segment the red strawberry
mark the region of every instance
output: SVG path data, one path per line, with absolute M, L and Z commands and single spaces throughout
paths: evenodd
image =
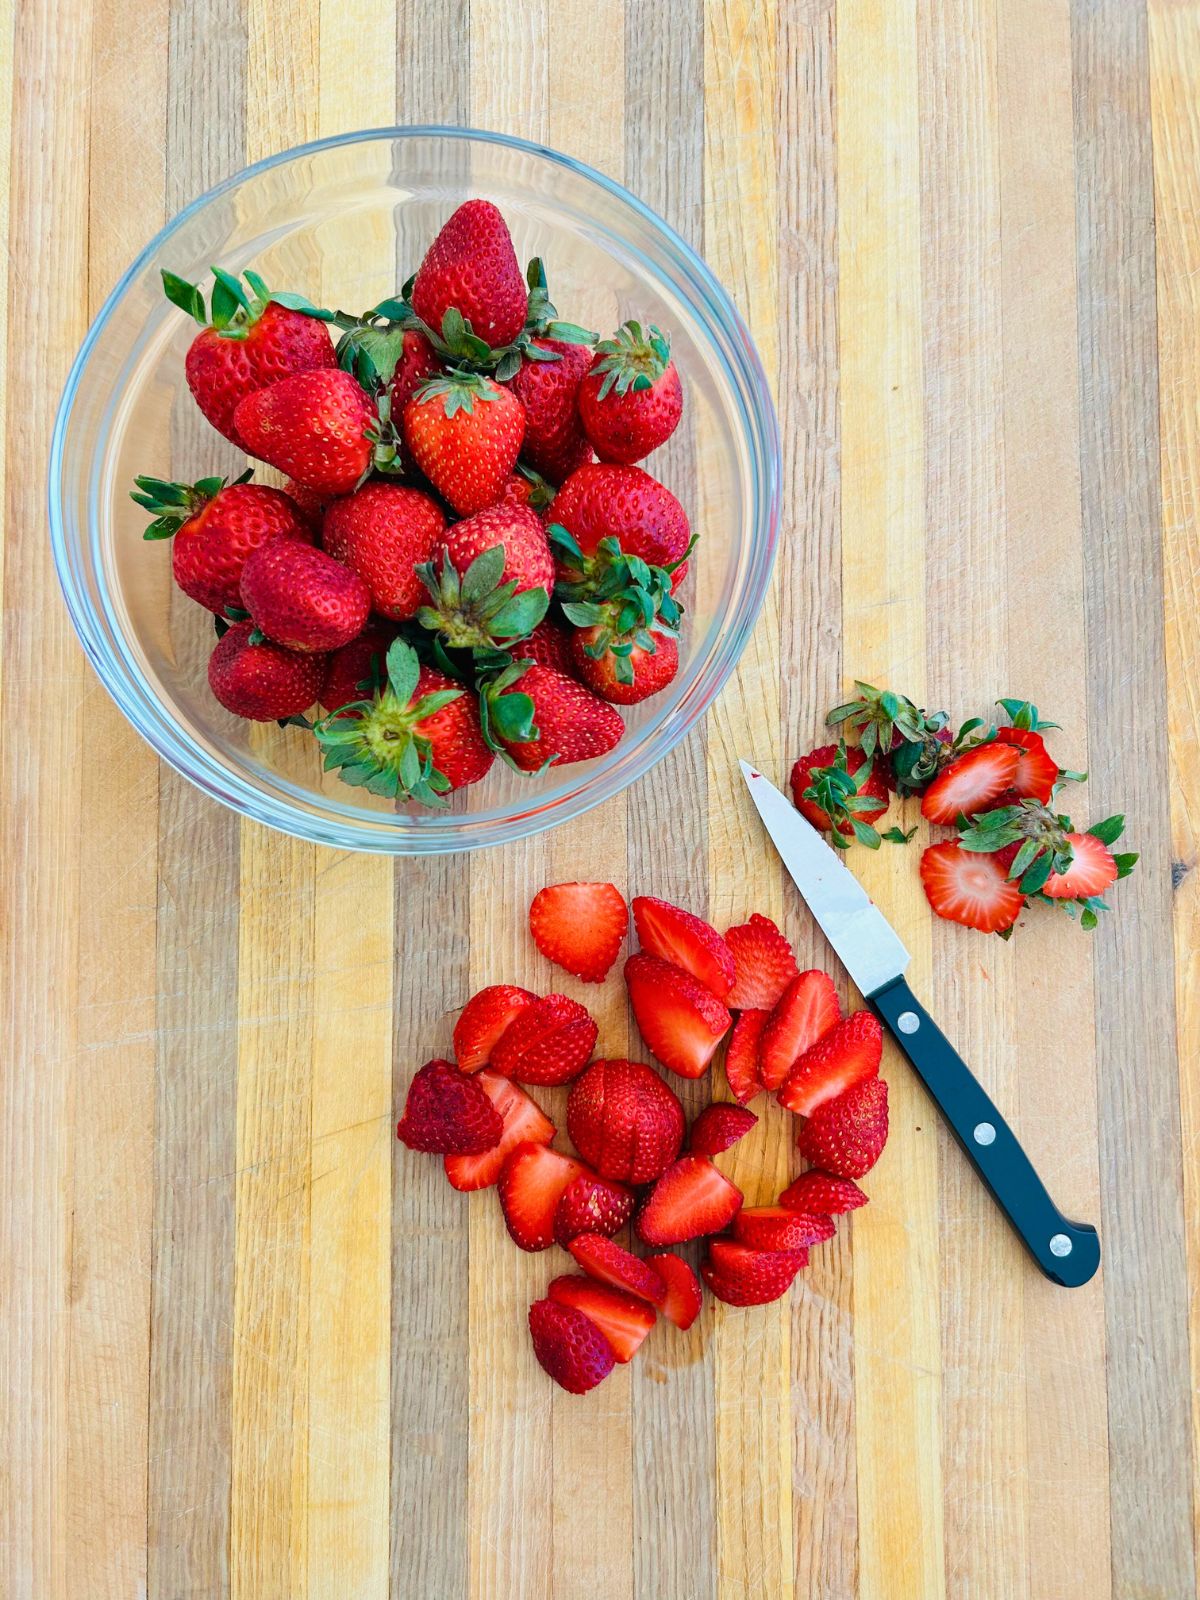
M 415 569 L 433 558 L 445 528 L 445 518 L 433 499 L 417 490 L 386 482 L 370 482 L 348 497 L 335 501 L 324 518 L 323 543 L 328 553 L 360 575 L 371 590 L 373 609 L 393 621 L 404 621 L 415 616 L 425 597 L 425 589 Z
M 795 805 L 813 826 L 824 831 L 832 831 L 835 821 L 839 835 L 853 836 L 853 820 L 868 826 L 886 812 L 890 796 L 879 767 L 857 746 L 845 747 L 845 767 L 841 766 L 841 746 L 827 745 L 815 749 L 798 759 L 793 767 L 790 780 Z M 846 790 L 843 783 L 847 776 L 855 782 L 853 788 Z M 850 801 L 866 802 L 862 807 Z
M 801 1153 L 808 1161 L 835 1175 L 855 1179 L 862 1177 L 875 1163 L 884 1148 L 888 1134 L 888 1094 L 886 1082 L 879 1076 L 861 1082 L 820 1106 L 804 1124 L 797 1141 Z
M 713 1103 L 703 1109 L 692 1125 L 689 1138 L 689 1150 L 695 1154 L 713 1156 L 730 1148 L 749 1132 L 758 1122 L 758 1116 L 740 1106 L 723 1103 Z
M 140 476 L 132 499 L 155 517 L 143 536 L 150 541 L 173 537 L 172 565 L 175 582 L 184 593 L 215 614 L 240 605 L 241 572 L 252 553 L 280 537 L 310 545 L 315 535 L 297 506 L 280 490 L 239 481 L 228 485 L 223 478 L 206 478 L 191 486 Z
M 212 693 L 223 707 L 241 717 L 265 723 L 306 712 L 320 697 L 326 669 L 325 656 L 293 652 L 268 642 L 250 644 L 255 625 L 248 619 L 231 626 L 217 644 L 208 663 L 208 680 Z
M 526 410 L 526 426 L 523 455 L 533 469 L 553 485 L 560 485 L 573 471 L 592 460 L 592 450 L 580 424 L 576 403 L 580 382 L 591 366 L 591 347 L 551 338 L 532 339 L 530 347 L 557 355 L 558 360 L 537 360 L 526 355 L 510 385 Z
M 635 1019 L 650 1050 L 661 1063 L 685 1078 L 697 1078 L 703 1074 L 732 1020 L 727 1008 L 702 984 L 686 972 L 643 951 L 627 959 L 624 974 Z
M 956 839 L 929 846 L 922 853 L 920 873 L 929 903 L 938 916 L 984 932 L 1000 932 L 1011 927 L 1022 909 L 1024 899 L 1016 884 L 1007 878 L 1007 868 L 992 854 L 964 851 Z
M 921 808 L 923 816 L 929 821 L 951 826 L 960 814 L 970 816 L 986 809 L 1014 784 L 1022 754 L 1014 744 L 993 742 L 971 748 L 955 759 L 934 781 L 924 793 Z
M 575 1307 L 561 1304 L 549 1297 L 532 1303 L 529 1313 L 529 1324 L 535 1354 L 540 1364 L 553 1380 L 570 1393 L 583 1394 L 592 1389 L 611 1372 L 615 1361 L 614 1352 L 604 1335 L 591 1319 Z
M 655 629 L 638 635 L 614 636 L 604 625 L 596 624 L 574 631 L 570 643 L 572 670 L 596 695 L 612 704 L 636 704 L 662 691 L 676 677 L 679 661 L 678 643 L 675 635 Z M 639 637 L 651 642 L 655 648 L 649 650 Z
M 549 1144 L 555 1133 L 555 1127 L 538 1105 L 515 1084 L 491 1071 L 480 1071 L 474 1078 L 500 1114 L 504 1126 L 500 1139 L 494 1147 L 479 1155 L 448 1155 L 444 1162 L 446 1175 L 453 1188 L 462 1191 L 474 1191 L 496 1184 L 511 1150 L 525 1143 Z
M 544 618 L 553 584 L 553 562 L 542 522 L 531 509 L 503 502 L 455 524 L 447 532 L 440 557 L 417 569 L 430 599 L 416 614 L 422 626 L 440 634 L 447 647 L 485 651 L 513 648 Z
M 557 1205 L 554 1220 L 554 1234 L 556 1242 L 565 1247 L 580 1234 L 591 1233 L 610 1238 L 629 1221 L 634 1205 L 634 1195 L 626 1186 L 586 1173 L 573 1179 L 566 1187 Z
M 1049 802 L 1059 773 L 1058 766 L 1048 752 L 1042 736 L 1035 731 L 1011 727 L 999 729 L 996 742 L 1017 747 L 1019 754 L 1018 765 L 1011 786 L 1011 794 L 1016 798 L 1033 798 L 1044 804 Z
M 624 1060 L 597 1060 L 572 1085 L 566 1110 L 569 1136 L 583 1157 L 605 1178 L 641 1185 L 655 1180 L 676 1157 L 683 1139 L 684 1115 L 676 1094 L 648 1065 Z
M 742 1012 L 735 1023 L 726 1050 L 725 1071 L 730 1090 L 738 1102 L 745 1104 L 764 1089 L 759 1059 L 759 1047 L 762 1033 L 770 1016 L 767 1010 L 753 1009 Z
M 628 929 L 628 913 L 624 899 L 611 883 L 566 883 L 545 887 L 534 897 L 529 914 L 531 935 L 540 952 L 548 959 L 587 982 L 602 982 L 616 959 Z
M 371 595 L 362 578 L 324 552 L 293 538 L 268 542 L 250 557 L 242 571 L 241 600 L 260 631 L 274 642 L 292 650 L 326 652 L 336 650 L 362 633 L 370 613 Z
M 643 950 L 691 974 L 720 1000 L 727 998 L 734 982 L 735 972 L 733 955 L 726 943 L 711 925 L 697 916 L 658 898 L 644 896 L 633 898 L 632 907 L 636 929 Z
M 836 1229 L 830 1217 L 810 1214 L 777 1205 L 742 1209 L 734 1219 L 733 1228 L 734 1239 L 753 1248 L 768 1251 L 786 1251 L 802 1249 L 832 1239 Z
M 810 1117 L 819 1106 L 878 1073 L 882 1050 L 882 1028 L 872 1013 L 861 1009 L 825 1031 L 797 1059 L 777 1096 L 786 1110 Z
M 667 1293 L 667 1285 L 654 1267 L 606 1237 L 596 1234 L 584 1234 L 573 1239 L 568 1246 L 570 1253 L 587 1274 L 595 1280 L 626 1291 L 651 1304 L 657 1303 Z
M 553 499 L 554 489 L 527 466 L 509 474 L 497 504 L 525 506 L 542 515 Z
M 519 454 L 525 427 L 524 409 L 512 392 L 477 374 L 455 372 L 432 378 L 419 387 L 401 414 L 405 444 L 417 467 L 460 515 L 466 516 L 492 506 L 500 499 Z
M 513 648 L 514 656 L 552 669 L 564 676 L 573 676 L 574 670 L 570 634 L 556 622 L 547 617 L 534 630 L 532 634 Z
M 812 1215 L 837 1215 L 846 1213 L 867 1204 L 868 1198 L 852 1179 L 832 1175 L 814 1168 L 802 1174 L 779 1195 L 779 1206 Z
M 1093 834 L 1072 832 L 1065 836 L 1071 846 L 1074 860 L 1065 873 L 1051 873 L 1041 891 L 1051 899 L 1101 896 L 1118 877 L 1117 864 L 1110 850 Z
M 535 665 L 525 668 L 518 665 L 501 674 L 488 692 L 493 732 L 520 771 L 536 773 L 551 761 L 557 767 L 597 758 L 616 746 L 626 731 L 620 714 L 573 679 L 548 667 Z
M 640 461 L 673 434 L 682 414 L 682 392 L 677 370 L 670 356 L 669 339 L 653 326 L 644 331 L 636 320 L 624 323 L 612 339 L 600 341 L 589 373 L 579 387 L 579 412 L 585 433 L 602 461 L 628 464 Z
M 666 1294 L 655 1302 L 657 1309 L 679 1329 L 685 1331 L 695 1322 L 702 1305 L 702 1293 L 699 1281 L 690 1267 L 678 1256 L 671 1252 L 650 1256 L 648 1264 L 658 1272 L 666 1284 Z
M 402 352 L 393 374 L 390 385 L 390 407 L 392 416 L 398 417 L 419 386 L 428 379 L 437 375 L 441 369 L 439 358 L 429 341 L 420 331 L 410 329 L 404 332 L 402 338 Z
M 525 1251 L 539 1251 L 549 1248 L 554 1241 L 554 1218 L 559 1201 L 568 1184 L 587 1172 L 582 1163 L 541 1143 L 531 1142 L 517 1145 L 508 1156 L 499 1180 L 498 1194 L 510 1237 Z
M 760 1250 L 733 1241 L 717 1239 L 710 1244 L 708 1258 L 700 1267 L 704 1281 L 716 1297 L 733 1306 L 761 1305 L 780 1299 L 790 1288 L 799 1270 L 807 1264 L 807 1250 L 774 1251 Z
M 742 1204 L 742 1192 L 706 1157 L 690 1154 L 678 1158 L 659 1178 L 635 1219 L 635 1228 L 639 1238 L 649 1245 L 667 1245 L 721 1231 L 732 1221 Z
M 284 484 L 282 492 L 292 501 L 299 511 L 306 525 L 311 527 L 315 535 L 320 533 L 324 516 L 329 504 L 328 497 L 322 495 L 293 479 L 289 478 Z
M 459 1067 L 464 1072 L 475 1073 L 488 1064 L 493 1050 L 511 1024 L 537 997 L 529 991 L 516 985 L 502 984 L 484 987 L 467 1002 L 454 1028 L 453 1043 Z
M 372 465 L 373 445 L 367 434 L 379 424 L 374 404 L 353 377 L 340 369 L 298 373 L 241 400 L 235 413 L 235 425 L 246 450 L 323 495 L 344 495 L 353 490 Z
M 771 1010 L 778 1002 L 791 979 L 797 975 L 797 963 L 790 945 L 773 921 L 759 914 L 753 914 L 747 923 L 729 929 L 724 938 L 733 956 L 735 973 L 733 987 L 726 997 L 728 1005 L 735 1008 Z
M 326 679 L 321 695 L 321 703 L 328 714 L 356 701 L 373 698 L 386 680 L 386 654 L 396 636 L 396 630 L 388 625 L 371 624 L 355 638 L 330 655 Z
M 652 566 L 667 567 L 683 558 L 689 546 L 690 532 L 687 516 L 676 497 L 641 468 L 631 466 L 597 464 L 580 467 L 562 484 L 552 504 L 551 521 L 567 530 L 587 558 L 593 558 L 602 539 L 615 539 L 626 556 L 639 556 Z M 559 577 L 575 583 L 580 575 L 561 564 Z M 675 585 L 682 581 L 685 567 L 675 570 Z
M 571 1274 L 558 1277 L 550 1283 L 547 1294 L 555 1303 L 571 1306 L 583 1312 L 601 1331 L 611 1346 L 618 1362 L 625 1363 L 631 1359 L 655 1324 L 656 1316 L 654 1308 L 642 1299 L 584 1276 Z
M 551 994 L 535 1001 L 521 1011 L 492 1050 L 492 1066 L 497 1071 L 520 1082 L 549 1086 L 564 1084 L 577 1076 L 588 1062 L 598 1034 L 597 1025 L 582 1005 L 565 995 Z
M 403 1116 L 397 1126 L 397 1137 L 410 1149 L 429 1153 L 478 1155 L 495 1147 L 503 1134 L 503 1117 L 476 1080 L 445 1060 L 436 1059 L 429 1062 L 416 1073 L 409 1085 Z
M 764 1027 L 759 1044 L 759 1071 L 764 1086 L 768 1091 L 777 1089 L 807 1050 L 840 1021 L 841 1009 L 832 980 L 823 971 L 809 970 L 792 979 Z
M 477 557 L 498 546 L 505 548 L 505 563 L 501 583 L 516 583 L 516 594 L 536 587 L 551 593 L 554 583 L 554 562 L 541 518 L 527 508 L 501 504 L 486 509 L 451 526 L 444 541 L 458 573 L 463 574 Z
M 443 334 L 446 311 L 457 311 L 470 325 L 473 333 L 493 348 L 508 345 L 523 331 L 529 294 L 503 217 L 494 203 L 474 198 L 459 206 L 440 230 L 421 263 L 412 285 L 411 300 L 414 311 L 435 333 Z

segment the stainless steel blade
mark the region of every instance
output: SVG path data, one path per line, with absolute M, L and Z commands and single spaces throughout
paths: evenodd
M 792 878 L 813 915 L 864 997 L 872 994 L 905 972 L 910 958 L 898 935 L 839 857 L 787 798 L 754 767 L 743 759 L 740 766 L 761 819 Z

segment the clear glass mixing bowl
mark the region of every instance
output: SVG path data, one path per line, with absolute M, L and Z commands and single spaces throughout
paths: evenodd
M 761 364 L 742 319 L 705 264 L 675 232 L 618 184 L 562 154 L 515 139 L 450 127 L 366 131 L 301 147 L 253 166 L 196 201 L 152 240 L 108 297 L 72 368 L 58 415 L 50 455 L 50 517 L 55 561 L 75 628 L 102 681 L 131 722 L 165 760 L 213 797 L 262 823 L 336 847 L 402 854 L 448 852 L 518 839 L 580 814 L 641 777 L 697 723 L 722 687 L 746 643 L 767 589 L 778 531 L 779 447 L 775 416 Z M 359 311 L 399 288 L 452 208 L 473 194 L 494 200 L 510 224 L 520 261 L 541 255 L 560 315 L 607 332 L 631 315 L 669 329 L 686 394 L 685 419 L 673 438 L 645 464 L 679 496 L 700 539 L 682 597 L 687 606 L 678 675 L 665 693 L 626 711 L 627 737 L 606 757 L 528 780 L 498 762 L 484 782 L 456 794 L 448 812 L 400 809 L 321 773 L 316 741 L 301 730 L 251 724 L 225 713 L 208 691 L 205 668 L 214 640 L 211 618 L 172 587 L 169 544 L 142 541 L 145 516 L 128 498 L 135 473 L 182 479 L 241 471 L 246 462 L 199 418 L 184 381 L 184 356 L 195 327 L 161 295 L 160 267 L 201 282 L 214 262 L 238 274 L 251 266 L 273 287 L 294 289 L 321 303 Z

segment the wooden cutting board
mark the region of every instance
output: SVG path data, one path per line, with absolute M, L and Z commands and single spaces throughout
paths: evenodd
M 1197 1047 L 1197 497 L 1200 493 L 1200 5 L 1105 0 L 367 0 L 52 5 L 30 0 L 0 24 L 7 340 L 2 760 L 5 1043 L 0 1059 L 0 1314 L 8 1349 L 0 1391 L 0 1593 L 12 1600 L 300 1600 L 801 1600 L 1181 1600 L 1195 1591 L 1194 1458 L 1200 1099 Z M 158 765 L 104 696 L 69 632 L 47 552 L 44 481 L 50 423 L 71 355 L 115 277 L 167 215 L 246 161 L 320 134 L 395 122 L 465 122 L 552 143 L 622 179 L 701 248 L 749 318 L 777 393 L 785 448 L 784 526 L 776 584 L 738 673 L 702 730 L 635 789 L 571 827 L 503 852 L 418 864 L 343 857 L 241 824 Z M 396 1105 L 415 1066 L 447 1043 L 456 1008 L 484 981 L 558 982 L 524 935 L 526 904 L 542 882 L 595 875 L 681 901 L 725 927 L 755 908 L 781 918 L 808 962 L 827 958 L 733 782 L 738 753 L 780 777 L 856 674 L 967 715 L 1002 694 L 1028 695 L 1064 725 L 1060 748 L 1091 775 L 1091 815 L 1124 809 L 1143 863 L 1094 938 L 1036 917 L 1008 947 L 929 921 L 911 848 L 856 861 L 914 951 L 914 983 L 1020 1132 L 1067 1212 L 1100 1223 L 1106 1270 L 1085 1291 L 1056 1291 L 1030 1269 L 899 1059 L 888 1053 L 894 1131 L 864 1211 L 814 1261 L 786 1303 L 748 1314 L 711 1307 L 686 1337 L 661 1327 L 634 1364 L 582 1401 L 554 1391 L 531 1358 L 524 1311 L 559 1266 L 511 1247 L 490 1194 L 464 1201 L 393 1139 Z M 793 1168 L 786 1117 L 767 1109 L 760 1132 L 725 1165 L 759 1200 Z M 607 1052 L 639 1051 L 616 984 L 597 999 Z

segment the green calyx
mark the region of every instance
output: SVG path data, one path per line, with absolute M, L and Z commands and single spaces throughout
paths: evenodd
M 473 413 L 476 403 L 491 403 L 498 399 L 501 391 L 489 379 L 478 373 L 462 371 L 453 371 L 439 374 L 424 381 L 415 391 L 413 399 L 420 403 L 441 399 L 446 418 L 452 418 L 460 412 Z
M 538 739 L 540 733 L 535 721 L 535 707 L 532 697 L 516 687 L 532 663 L 528 659 L 509 660 L 506 664 L 496 663 L 494 669 L 481 676 L 478 683 L 482 734 L 487 746 L 508 765 L 525 776 L 535 775 L 518 766 L 509 753 L 506 744 L 526 744 Z M 551 756 L 538 771 L 544 771 L 557 757 Z
M 614 388 L 618 395 L 647 390 L 665 373 L 670 362 L 670 339 L 652 324 L 644 332 L 640 322 L 630 320 L 623 324 L 612 338 L 600 341 L 596 347 L 596 354 L 601 358 L 595 370 L 604 374 L 597 397 L 602 402 Z
M 908 697 L 855 680 L 856 697 L 828 712 L 826 722 L 858 736 L 861 747 L 870 760 L 879 755 L 890 762 L 901 795 L 922 792 L 959 749 L 959 739 L 951 741 L 943 736 L 949 720 L 946 712 L 929 713 L 915 705 Z
M 212 266 L 214 282 L 207 311 L 202 289 L 164 268 L 161 275 L 164 292 L 168 300 L 191 316 L 201 327 L 211 327 L 223 337 L 235 340 L 244 340 L 271 301 L 305 310 L 306 314 L 330 318 L 331 314 L 321 312 L 299 296 L 272 293 L 258 273 L 248 269 L 244 272 L 245 282 L 221 268 Z
M 564 616 L 576 627 L 599 626 L 615 638 L 627 638 L 652 628 L 665 633 L 677 633 L 683 610 L 672 594 L 672 576 L 687 561 L 697 541 L 694 536 L 682 556 L 666 566 L 656 566 L 623 551 L 617 538 L 602 539 L 593 554 L 585 555 L 575 538 L 560 524 L 551 524 L 546 531 L 560 563 L 572 575 L 556 584 L 555 595 L 562 603 Z
M 803 792 L 803 798 L 814 803 L 824 811 L 833 825 L 829 838 L 835 848 L 848 849 L 850 840 L 840 830 L 848 824 L 853 837 L 868 848 L 879 849 L 882 837 L 874 826 L 861 820 L 860 813 L 880 810 L 880 803 L 875 797 L 861 795 L 859 777 L 849 771 L 846 744 L 839 744 L 833 764 L 809 769 L 809 785 Z M 864 780 L 870 775 L 871 763 L 868 759 L 858 769 Z
M 421 608 L 416 619 L 425 628 L 438 635 L 448 648 L 488 652 L 508 648 L 528 636 L 544 617 L 550 603 L 547 591 L 540 587 L 518 591 L 518 580 L 502 581 L 506 562 L 506 550 L 501 543 L 480 554 L 460 575 L 444 546 L 440 567 L 434 562 L 424 563 L 415 569 L 429 593 L 432 603 Z
M 204 509 L 226 485 L 227 481 L 224 477 L 209 477 L 190 484 L 167 481 L 148 476 L 139 476 L 135 478 L 136 490 L 130 492 L 131 499 L 151 514 L 153 519 L 143 534 L 144 539 L 154 541 L 172 537 L 182 525 Z M 254 469 L 248 469 L 234 481 L 239 485 L 250 480 Z
M 1079 915 L 1081 927 L 1088 931 L 1097 927 L 1098 915 L 1109 908 L 1099 896 L 1081 896 L 1074 900 L 1053 899 L 1042 892 L 1050 875 L 1066 873 L 1074 862 L 1074 852 L 1068 835 L 1076 831 L 1069 816 L 1054 812 L 1037 800 L 1027 798 L 1013 805 L 999 807 L 969 819 L 959 818 L 959 848 L 976 853 L 991 853 L 1018 845 L 1007 875 L 1027 898 L 1039 899 L 1066 911 L 1071 916 Z M 1109 848 L 1124 832 L 1124 815 L 1114 815 L 1085 830 Z M 1118 879 L 1129 876 L 1138 858 L 1136 853 L 1114 854 Z

